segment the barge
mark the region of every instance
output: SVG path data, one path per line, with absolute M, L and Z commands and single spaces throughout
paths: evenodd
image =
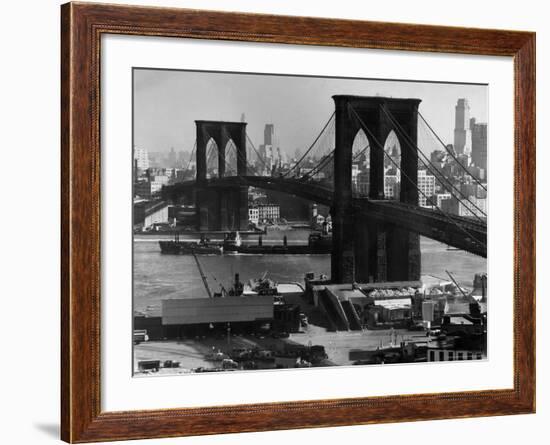
M 177 232 L 174 240 L 164 240 L 158 241 L 163 254 L 183 255 L 206 254 L 221 254 L 225 253 L 242 254 L 263 254 L 276 255 L 280 254 L 284 255 L 307 254 L 330 254 L 332 251 L 332 236 L 319 233 L 310 234 L 308 240 L 308 244 L 294 245 L 288 245 L 286 235 L 283 239 L 283 244 L 275 244 L 267 245 L 263 244 L 262 237 L 258 238 L 258 244 L 243 244 L 239 232 L 230 232 L 222 243 L 211 243 L 203 234 L 199 242 L 189 241 L 181 241 Z
M 308 244 L 298 245 L 288 245 L 286 235 L 283 239 L 283 244 L 268 245 L 264 245 L 261 236 L 258 240 L 258 244 L 254 245 L 250 244 L 243 244 L 238 232 L 231 232 L 225 239 L 223 245 L 224 252 L 230 252 L 244 254 L 329 254 L 332 250 L 332 237 L 329 235 L 325 235 L 318 233 L 310 234 L 308 238 Z
M 159 244 L 162 254 L 184 255 L 207 254 L 214 254 L 221 255 L 223 252 L 223 246 L 219 244 L 210 243 L 208 239 L 202 235 L 200 242 L 188 241 L 180 241 L 179 237 L 179 233 L 176 233 L 174 241 L 164 240 L 159 241 Z

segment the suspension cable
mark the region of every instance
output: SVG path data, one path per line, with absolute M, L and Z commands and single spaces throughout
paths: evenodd
M 365 131 L 369 134 L 375 143 L 375 144 L 388 158 L 401 173 L 424 197 L 429 202 L 430 200 L 422 190 L 418 188 L 418 186 L 406 173 L 402 171 L 400 167 L 385 151 L 383 147 L 377 139 L 368 128 L 352 106 L 349 103 L 348 106 Z M 479 240 L 466 229 L 452 218 L 448 213 L 444 211 L 436 205 L 434 207 L 446 218 L 453 224 L 470 237 L 476 242 L 483 247 L 486 248 L 485 244 Z
M 412 150 L 414 150 L 413 145 L 421 156 L 420 161 L 433 176 L 437 177 L 435 173 L 439 172 L 433 164 L 422 151 L 406 133 L 394 117 L 386 110 L 382 107 L 383 111 L 390 120 L 398 129 L 401 133 L 412 146 L 408 147 Z M 451 181 L 442 174 L 441 173 L 441 178 L 445 180 L 448 185 L 447 187 L 442 181 L 440 181 L 447 191 L 456 199 L 460 200 L 461 199 L 453 194 L 449 187 L 457 193 L 482 215 L 486 218 L 487 214 L 475 204 L 457 188 L 453 185 Z M 484 224 L 485 221 L 473 211 L 472 208 L 466 207 L 470 214 Z M 423 159 L 427 161 L 431 168 L 426 163 Z
M 319 162 L 311 171 L 305 174 L 302 178 L 307 177 L 311 178 L 316 174 L 327 165 L 327 164 L 334 156 L 335 149 L 334 148 L 331 152 L 322 159 Z
M 422 120 L 431 131 L 444 148 L 445 150 L 467 174 L 473 178 L 476 183 L 486 191 L 488 189 L 481 183 L 479 179 L 475 177 L 472 173 L 467 170 L 466 168 L 456 157 L 447 147 L 445 143 L 443 142 L 435 131 L 430 125 L 420 112 L 421 111 L 417 111 L 418 115 L 420 116 Z
M 227 134 L 227 130 L 225 127 L 223 130 L 225 135 L 229 136 L 228 138 L 228 142 L 231 142 L 231 145 L 234 149 L 236 164 L 236 172 L 238 176 L 238 164 L 239 160 L 244 161 L 245 167 L 245 175 L 247 174 L 249 165 L 248 165 L 246 157 L 243 158 L 243 154 L 239 153 L 238 147 L 236 145 L 231 137 Z M 228 161 L 227 156 L 224 156 L 224 160 L 226 164 L 226 167 L 231 167 Z
M 403 135 L 410 144 L 409 149 L 414 150 L 413 145 L 421 157 L 420 159 L 423 165 L 427 168 L 430 173 L 437 173 L 437 169 L 417 145 L 404 130 L 397 120 L 394 117 L 382 104 L 381 107 L 382 110 L 390 120 L 397 128 L 399 132 Z M 451 194 L 455 198 L 460 199 L 452 193 L 449 187 L 456 192 L 473 207 L 485 217 L 487 217 L 486 213 L 475 204 L 465 195 L 451 183 L 451 181 L 443 175 L 440 176 L 447 182 L 448 186 L 443 185 Z M 481 222 L 485 222 L 470 208 L 466 209 L 477 219 Z M 431 168 L 426 163 L 423 159 L 427 161 Z
M 215 154 L 214 145 L 217 145 L 214 140 L 213 142 L 210 146 L 209 150 L 206 156 L 206 161 L 207 169 L 208 171 L 208 164 L 213 162 L 214 158 L 213 155 Z
M 352 161 L 354 161 L 362 154 L 368 149 L 370 148 L 370 144 L 368 142 L 367 145 L 360 151 L 356 153 L 352 159 Z
M 308 179 L 313 179 L 313 176 L 316 174 L 327 165 L 327 163 L 334 159 L 335 148 L 327 156 L 320 161 L 316 167 L 302 177 L 308 177 Z M 365 147 L 358 152 L 353 155 L 352 162 L 359 158 L 366 150 L 370 148 L 370 146 L 368 143 Z M 327 176 L 327 178 L 333 177 L 333 173 L 332 176 Z
M 212 145 L 211 143 L 209 149 L 206 155 L 206 173 L 208 178 L 208 174 L 209 162 L 211 165 L 215 157 L 212 155 L 216 155 L 216 159 L 217 159 L 217 155 L 216 151 L 213 146 L 215 146 L 219 149 L 218 145 L 216 141 L 210 134 L 208 131 L 205 131 L 208 138 L 207 141 L 207 146 L 210 141 L 212 141 Z M 218 173 L 219 171 L 219 164 L 218 166 Z
M 259 152 L 256 148 L 248 134 L 249 133 L 246 133 L 246 137 L 248 141 L 252 147 L 257 156 L 257 157 L 262 163 L 264 167 L 264 169 L 267 169 L 267 165 L 265 162 L 265 161 Z
M 429 197 L 422 191 L 406 173 L 402 171 L 400 167 L 385 151 L 380 143 L 377 139 L 368 128 L 354 109 L 351 105 L 347 105 L 351 110 L 362 126 L 368 133 L 373 139 L 375 143 L 378 147 L 388 158 L 400 172 L 424 197 L 428 201 L 430 201 Z M 486 247 L 486 245 L 480 241 L 466 229 L 461 225 L 457 222 L 454 219 L 450 214 L 448 214 L 436 205 L 434 207 L 446 218 L 466 234 L 477 242 L 480 246 Z
M 234 151 L 236 155 L 236 161 L 237 163 L 236 168 L 236 172 L 238 176 L 238 162 L 239 160 L 244 161 L 245 169 L 245 177 L 248 173 L 249 165 L 246 158 L 243 154 L 239 152 L 238 148 L 234 143 L 231 139 L 232 143 L 233 148 L 234 146 Z
M 188 171 L 193 158 L 193 156 L 196 150 L 197 143 L 196 138 L 189 158 L 185 171 Z
M 360 157 L 359 156 L 363 154 L 368 149 L 370 149 L 370 145 L 367 140 L 367 144 L 360 152 L 356 153 L 352 159 L 352 163 L 353 162 Z M 362 194 L 360 192 L 356 192 L 360 195 Z
M 296 164 L 289 169 L 284 175 L 283 173 L 283 177 L 285 177 L 300 164 L 305 158 L 313 148 L 324 132 L 333 119 L 335 115 L 336 112 L 334 111 L 320 132 L 304 154 Z
M 224 160 L 226 169 L 226 172 L 230 170 L 232 166 L 230 161 L 233 159 L 235 160 L 235 168 L 239 167 L 238 166 L 239 153 L 236 151 L 236 147 L 232 140 L 230 139 L 226 145 L 226 149 L 229 144 L 229 149 L 225 152 L 224 156 Z

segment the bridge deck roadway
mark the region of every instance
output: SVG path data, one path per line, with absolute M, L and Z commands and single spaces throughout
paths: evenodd
M 451 246 L 483 257 L 487 257 L 487 225 L 471 218 L 445 214 L 437 210 L 428 209 L 395 201 L 389 201 L 371 200 L 365 197 L 356 196 L 353 200 L 354 210 L 369 218 L 373 218 L 381 222 L 390 223 Z M 200 185 L 193 181 L 187 181 L 163 188 L 164 195 L 173 199 L 191 188 L 198 187 L 219 188 L 245 186 L 249 186 L 284 192 L 324 205 L 331 206 L 333 199 L 333 192 L 329 187 L 314 182 L 291 178 L 277 177 L 243 176 L 214 179 L 209 179 L 206 184 Z

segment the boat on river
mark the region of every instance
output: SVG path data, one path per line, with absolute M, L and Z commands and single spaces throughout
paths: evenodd
M 280 254 L 329 254 L 332 250 L 332 236 L 319 233 L 310 234 L 308 238 L 308 244 L 292 245 L 288 244 L 286 234 L 283 238 L 283 244 L 264 244 L 261 235 L 258 240 L 258 244 L 243 244 L 239 232 L 231 232 L 227 234 L 223 244 L 223 249 L 224 253 L 252 254 L 267 254 L 271 255 Z
M 174 240 L 160 240 L 159 243 L 162 254 L 183 255 L 206 254 L 215 254 L 219 255 L 223 254 L 223 246 L 219 244 L 211 243 L 206 237 L 202 236 L 199 242 L 191 241 L 181 241 L 179 238 L 179 233 L 176 233 Z

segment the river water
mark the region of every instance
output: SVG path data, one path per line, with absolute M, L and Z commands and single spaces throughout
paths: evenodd
M 181 255 L 161 255 L 158 239 L 173 239 L 167 235 L 134 235 L 134 310 L 144 311 L 148 308 L 156 313 L 159 308 L 161 300 L 168 298 L 185 298 L 208 297 L 193 256 Z M 322 273 L 330 275 L 330 255 L 202 255 L 199 259 L 211 288 L 215 291 L 220 290 L 220 282 L 227 288 L 231 285 L 235 273 L 239 273 L 242 281 L 260 277 L 266 272 L 268 277 L 278 282 L 303 282 L 304 274 L 312 271 L 317 276 Z M 448 280 L 445 270 L 451 271 L 456 280 L 464 287 L 471 288 L 474 274 L 480 272 L 486 272 L 486 259 L 474 255 L 463 251 L 447 250 L 447 246 L 427 238 L 421 238 L 422 268 L 422 275 Z M 283 236 L 287 236 L 289 244 L 306 243 L 309 231 L 302 229 L 292 230 L 270 230 L 263 238 L 264 244 L 282 243 Z M 245 236 L 243 242 L 257 243 L 257 236 Z M 191 234 L 185 238 L 194 239 Z

